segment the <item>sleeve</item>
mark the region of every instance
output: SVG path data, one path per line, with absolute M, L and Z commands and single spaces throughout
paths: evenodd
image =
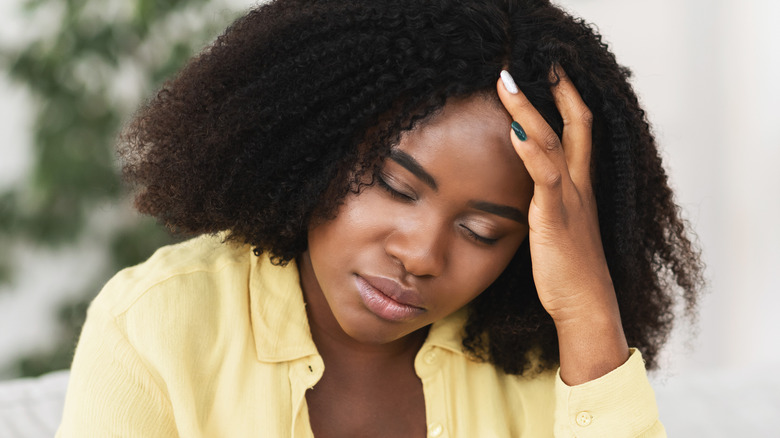
M 166 394 L 143 363 L 141 358 L 122 332 L 110 312 L 93 302 L 89 309 L 88 316 L 79 341 L 72 366 L 61 424 L 55 437 L 62 438 L 121 437 L 125 438 L 178 437 L 171 406 Z
M 575 386 L 568 386 L 561 380 L 559 372 L 556 378 L 555 438 L 569 437 L 588 438 L 594 437 L 621 438 L 638 437 L 647 438 L 666 437 L 666 433 L 658 417 L 658 411 L 653 390 L 648 381 L 643 360 L 639 351 L 631 348 L 631 353 L 626 363 L 600 378 Z

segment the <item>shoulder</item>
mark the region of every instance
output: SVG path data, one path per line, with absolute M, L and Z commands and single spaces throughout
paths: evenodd
M 224 234 L 200 236 L 185 242 L 160 248 L 146 261 L 138 265 L 120 271 L 109 281 L 93 302 L 93 307 L 99 307 L 110 313 L 115 318 L 142 307 L 144 311 L 154 310 L 148 307 L 170 307 L 181 297 L 193 302 L 212 296 L 218 295 L 225 286 L 226 281 L 231 283 L 238 279 L 247 277 L 250 266 L 251 249 L 247 246 L 225 241 Z
M 84 399 L 94 403 L 96 413 L 107 406 L 113 419 L 98 418 L 93 421 L 129 421 L 127 415 L 138 415 L 138 419 L 156 417 L 151 421 L 169 424 L 173 416 L 170 410 L 173 403 L 177 403 L 177 428 L 180 413 L 183 424 L 198 417 L 192 408 L 209 410 L 208 402 L 214 399 L 217 379 L 234 382 L 225 370 L 234 371 L 254 364 L 256 355 L 251 328 L 249 282 L 250 273 L 257 260 L 248 246 L 226 243 L 222 235 L 199 237 L 183 243 L 162 248 L 145 262 L 122 271 L 109 281 L 90 306 L 78 344 L 72 369 L 78 392 L 72 398 L 77 405 Z M 107 431 L 119 423 L 105 425 Z
M 248 245 L 238 245 L 224 240 L 224 235 L 201 236 L 179 244 L 161 248 L 144 263 L 122 270 L 109 281 L 90 306 L 85 327 L 90 326 L 105 338 L 110 334 L 122 344 L 130 347 L 159 382 L 183 378 L 185 364 L 219 363 L 219 355 L 229 350 L 251 345 L 252 332 L 251 327 L 249 280 L 252 267 L 256 262 Z
M 161 354 L 183 354 L 187 356 L 190 352 L 174 350 L 179 349 L 187 350 L 194 344 L 212 345 L 230 337 L 226 333 L 248 332 L 251 319 L 249 313 L 249 281 L 251 268 L 255 260 L 249 246 L 226 242 L 223 235 L 203 235 L 182 243 L 161 248 L 146 261 L 136 266 L 122 270 L 109 281 L 89 307 L 87 321 L 101 322 L 107 330 L 116 330 L 138 351 L 154 350 Z

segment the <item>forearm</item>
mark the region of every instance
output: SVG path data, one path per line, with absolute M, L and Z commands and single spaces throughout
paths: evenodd
M 576 385 L 599 378 L 625 363 L 629 356 L 629 349 L 623 329 L 614 290 L 610 282 L 605 282 L 597 288 L 600 289 L 589 294 L 593 299 L 566 315 L 554 318 L 558 335 L 560 358 L 560 378 L 568 385 Z

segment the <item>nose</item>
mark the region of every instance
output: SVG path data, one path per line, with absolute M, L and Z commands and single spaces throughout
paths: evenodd
M 435 224 L 430 221 L 414 221 L 414 223 L 407 223 L 405 227 L 399 227 L 389 234 L 385 242 L 385 252 L 403 266 L 406 272 L 417 277 L 436 277 L 441 275 L 445 268 L 447 261 L 447 239 L 446 227 L 441 224 Z

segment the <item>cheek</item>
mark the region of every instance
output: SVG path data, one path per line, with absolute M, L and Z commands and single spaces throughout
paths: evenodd
M 328 254 L 328 258 L 334 260 L 353 253 L 357 246 L 365 245 L 378 239 L 382 228 L 381 218 L 385 215 L 376 215 L 378 211 L 383 211 L 382 206 L 377 203 L 376 196 L 371 194 L 369 189 L 358 195 L 348 195 L 337 211 L 334 218 L 315 227 L 308 232 L 308 243 L 310 252 L 318 254 Z
M 338 215 L 334 222 L 338 222 L 338 230 L 340 237 L 347 242 L 360 243 L 366 243 L 377 239 L 383 226 L 383 220 L 389 212 L 386 205 L 382 204 L 375 194 L 368 189 L 358 195 L 350 195 L 345 201 L 338 213 Z
M 461 305 L 465 304 L 475 298 L 492 284 L 506 268 L 519 247 L 527 232 L 516 237 L 511 241 L 492 251 L 469 250 L 463 249 L 456 265 L 453 266 L 451 281 L 458 286 Z

